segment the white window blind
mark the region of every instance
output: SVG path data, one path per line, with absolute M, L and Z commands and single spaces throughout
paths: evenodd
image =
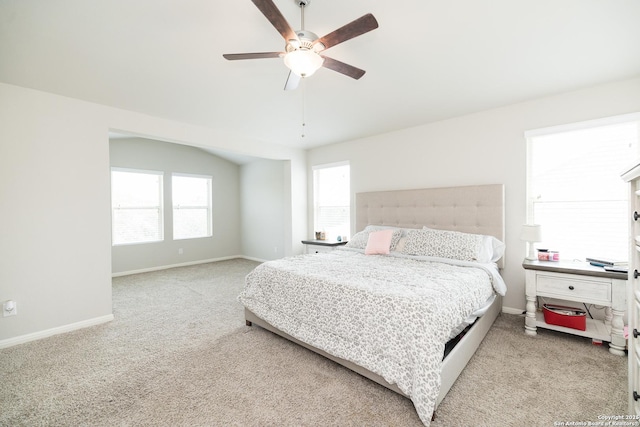
M 334 164 L 332 165 L 325 165 L 315 166 L 313 170 L 314 200 L 314 231 L 324 231 L 330 239 L 339 236 L 348 236 L 350 231 L 350 164 Z
M 125 170 L 113 168 L 111 172 L 112 206 L 112 244 L 116 245 L 159 241 L 163 240 L 163 230 L 162 189 L 163 173 L 155 171 Z
M 638 157 L 638 116 L 631 116 L 625 120 L 613 119 L 589 122 L 568 127 L 554 128 L 547 132 L 535 131 L 527 134 L 528 154 L 527 222 L 541 224 L 543 242 L 537 244 L 537 248 L 544 248 L 560 251 L 560 259 L 569 260 L 576 259 L 583 260 L 587 257 L 601 257 L 627 260 L 628 256 L 628 189 L 620 175 L 631 162 Z
M 207 237 L 212 236 L 212 177 L 208 176 L 198 176 L 192 175 L 172 174 L 173 225 L 173 240 Z

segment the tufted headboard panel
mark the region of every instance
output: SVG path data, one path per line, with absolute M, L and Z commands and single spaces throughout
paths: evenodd
M 384 225 L 408 228 L 421 228 L 425 226 L 437 229 L 450 230 L 494 236 L 503 242 L 505 241 L 505 219 L 504 184 L 451 187 L 356 193 L 356 231 L 360 231 L 368 225 Z M 503 259 L 498 264 L 502 268 Z

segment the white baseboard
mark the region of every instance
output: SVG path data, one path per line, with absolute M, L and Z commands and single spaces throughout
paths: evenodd
M 244 256 L 240 256 L 240 258 L 241 258 L 252 261 L 263 263 L 268 261 L 269 260 L 263 259 L 252 257 Z
M 507 314 L 522 315 L 525 310 L 523 309 L 514 308 L 502 306 L 502 312 Z
M 112 277 L 117 277 L 130 275 L 149 272 L 156 271 L 164 270 L 173 268 L 180 267 L 195 265 L 208 263 L 228 260 L 240 258 L 251 259 L 241 255 L 236 255 L 234 256 L 229 256 L 211 259 L 199 260 L 188 262 L 176 264 L 166 265 L 128 271 L 112 273 Z
M 49 329 L 33 333 L 2 340 L 0 340 L 0 349 L 6 348 L 25 343 L 76 330 L 112 321 L 114 318 L 113 314 L 107 315 L 82 321 Z

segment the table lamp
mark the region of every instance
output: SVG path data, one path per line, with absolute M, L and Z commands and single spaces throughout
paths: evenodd
M 520 236 L 521 240 L 527 241 L 528 247 L 526 259 L 529 260 L 536 260 L 537 258 L 535 252 L 535 243 L 542 241 L 541 229 L 541 225 L 535 224 L 526 224 L 522 226 L 521 234 Z

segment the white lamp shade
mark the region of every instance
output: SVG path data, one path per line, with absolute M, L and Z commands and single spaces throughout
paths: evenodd
M 530 242 L 541 242 L 542 238 L 541 225 L 535 224 L 527 224 L 522 226 L 520 238 L 525 241 Z
M 307 77 L 313 74 L 322 66 L 324 59 L 314 51 L 306 49 L 298 49 L 285 54 L 284 61 L 285 65 L 294 73 L 301 77 Z

